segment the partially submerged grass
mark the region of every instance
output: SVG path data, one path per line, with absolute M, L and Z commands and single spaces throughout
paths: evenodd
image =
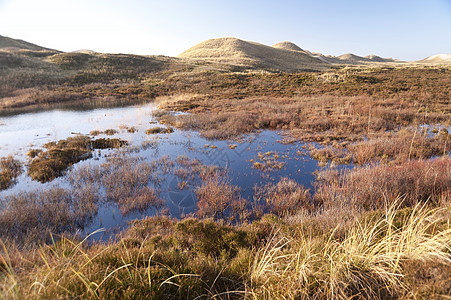
M 281 217 L 284 216 L 297 214 L 300 210 L 304 210 L 312 212 L 314 207 L 312 197 L 309 190 L 305 188 L 294 180 L 286 177 L 279 180 L 276 184 L 271 183 L 261 186 L 254 186 L 254 198 L 264 211 L 265 212 L 269 212 Z
M 235 99 L 223 99 L 219 101 L 205 100 L 197 98 L 188 99 L 175 97 L 160 103 L 160 108 L 168 110 L 184 110 L 188 102 L 197 104 L 188 110 L 192 115 L 183 114 L 177 116 L 161 113 L 159 118 L 165 122 L 182 129 L 198 130 L 207 138 L 214 138 L 225 139 L 233 137 L 259 129 L 287 129 L 291 130 L 292 135 L 304 141 L 311 141 L 325 143 L 362 141 L 365 137 L 382 136 L 387 132 L 410 126 L 441 123 L 449 125 L 449 113 L 448 108 L 443 108 L 441 103 L 433 101 L 419 104 L 413 101 L 401 103 L 397 98 L 381 98 L 365 95 L 353 96 L 339 95 L 312 95 L 308 96 L 274 97 L 250 97 Z M 429 108 L 427 114 L 421 104 Z
M 381 165 L 375 166 L 357 167 L 351 170 L 342 172 L 335 170 L 328 170 L 318 173 L 317 177 L 315 198 L 324 208 L 337 207 L 346 207 L 351 210 L 367 210 L 383 208 L 390 204 L 389 200 L 399 196 L 404 196 L 403 204 L 409 206 L 422 202 L 428 201 L 439 203 L 451 195 L 451 161 L 450 157 L 445 157 L 431 160 L 419 161 L 409 161 L 400 165 L 392 166 Z
M 145 129 L 145 133 L 148 135 L 153 134 L 158 134 L 160 133 L 165 134 L 174 132 L 174 129 L 171 127 L 169 126 L 165 128 L 163 127 L 153 127 L 146 130 Z
M 349 146 L 349 150 L 353 155 L 353 161 L 358 164 L 365 164 L 378 161 L 382 162 L 399 163 L 409 160 L 420 159 L 427 159 L 432 157 L 449 155 L 451 148 L 451 135 L 440 134 L 429 136 L 427 131 L 423 132 L 416 130 L 413 132 L 406 130 L 402 130 L 391 136 L 372 139 L 366 142 L 362 142 Z
M 0 158 L 0 191 L 3 190 L 7 189 L 12 186 L 15 182 L 16 178 L 22 173 L 22 163 L 11 156 L 7 157 L 4 157 Z
M 278 153 L 277 152 L 269 151 L 270 152 L 263 153 L 259 152 L 256 158 L 251 160 L 255 169 L 260 169 L 264 171 L 271 171 L 281 169 L 285 166 L 285 162 L 281 161 L 280 162 L 280 157 Z
M 92 157 L 92 151 L 96 149 L 117 148 L 127 144 L 126 142 L 118 139 L 104 139 L 104 138 L 93 140 L 89 137 L 83 136 L 79 136 L 75 137 L 70 137 L 65 140 L 61 140 L 56 142 L 51 142 L 44 145 L 47 150 L 36 154 L 33 152 L 34 157 L 29 165 L 28 174 L 32 179 L 43 183 L 51 181 L 56 178 L 62 176 L 69 167 L 78 162 Z
M 84 187 L 74 190 L 70 190 L 58 187 L 53 187 L 43 190 L 38 190 L 30 192 L 22 192 L 10 196 L 6 196 L 2 201 L 2 206 L 0 212 L 0 237 L 4 240 L 13 240 L 22 245 L 31 245 L 37 243 L 49 241 L 51 237 L 50 233 L 61 234 L 65 232 L 73 232 L 78 229 L 82 229 L 97 212 L 98 191 L 90 187 Z
M 239 192 L 238 188 L 232 185 L 227 177 L 219 173 L 217 173 L 212 176 L 205 178 L 201 186 L 195 190 L 198 199 L 197 206 L 197 215 L 200 217 L 211 217 L 216 220 L 221 219 L 225 219 L 228 211 L 233 203 L 239 201 Z
M 433 157 L 449 155 L 451 148 L 451 136 L 446 133 L 444 134 L 437 133 L 433 134 L 426 130 L 422 132 L 418 129 L 413 130 L 404 129 L 391 133 L 386 133 L 381 137 L 371 138 L 365 141 L 349 144 L 329 146 L 322 148 L 313 147 L 310 152 L 311 156 L 315 159 L 323 163 L 332 162 L 338 164 L 346 164 L 353 163 L 359 165 L 363 165 L 371 163 L 399 164 L 409 160 L 428 159 Z
M 95 130 L 90 131 L 90 135 L 95 136 L 99 136 L 97 135 L 103 134 L 108 135 L 108 136 L 117 134 L 119 132 L 115 129 L 107 129 L 103 131 Z

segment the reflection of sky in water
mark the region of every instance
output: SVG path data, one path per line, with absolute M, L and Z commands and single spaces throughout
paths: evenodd
M 120 133 L 113 136 L 128 140 L 132 146 L 140 146 L 143 142 L 159 140 L 155 146 L 142 150 L 135 154 L 150 161 L 166 156 L 174 160 L 181 154 L 193 159 L 198 159 L 206 165 L 217 165 L 223 168 L 227 168 L 231 183 L 239 187 L 243 198 L 252 200 L 252 189 L 255 185 L 270 181 L 277 181 L 282 177 L 291 177 L 311 190 L 314 179 L 313 172 L 318 169 L 317 163 L 308 156 L 298 153 L 306 153 L 302 143 L 282 144 L 276 141 L 283 138 L 276 131 L 264 131 L 250 135 L 240 143 L 229 141 L 208 141 L 194 132 L 185 132 L 177 130 L 173 134 L 147 135 L 143 132 L 156 124 L 148 124 L 153 120 L 151 113 L 154 108 L 154 104 L 148 104 L 119 108 L 105 108 L 82 111 L 55 110 L 0 118 L 0 141 L 0 155 L 13 154 L 25 161 L 25 154 L 30 148 L 42 146 L 46 142 L 67 138 L 75 133 L 86 134 L 93 130 L 118 129 Z M 169 174 L 160 186 L 161 192 L 160 196 L 165 199 L 167 207 L 174 217 L 195 212 L 195 196 L 192 189 L 177 190 L 179 178 Z M 114 203 L 100 206 L 97 215 L 90 226 L 84 231 L 88 233 L 103 227 L 111 230 L 123 228 L 128 221 L 155 213 L 154 209 L 150 209 L 144 213 L 132 213 L 124 217 Z M 279 160 L 285 163 L 283 169 L 266 172 L 253 168 L 252 158 L 256 162 L 259 152 L 264 153 L 272 150 L 279 154 Z M 31 190 L 35 188 L 50 186 L 54 184 L 65 185 L 65 178 L 58 178 L 51 183 L 43 184 L 33 181 L 24 173 L 19 179 L 19 183 L 7 191 L 0 193 L 4 195 L 23 190 Z M 135 133 L 129 133 L 124 130 L 119 130 L 119 125 L 134 126 L 139 130 Z M 84 161 L 74 166 L 76 168 L 85 164 L 102 162 L 102 159 Z M 228 148 L 229 144 L 237 144 L 235 149 Z M 206 147 L 206 144 L 213 145 L 218 148 Z
M 151 113 L 154 108 L 154 104 L 147 104 L 127 107 L 105 108 L 75 111 L 58 109 L 33 113 L 29 113 L 5 117 L 0 117 L 0 156 L 5 156 L 11 154 L 23 154 L 23 150 L 42 145 L 48 142 L 66 138 L 74 133 L 88 134 L 91 130 L 103 130 L 112 128 L 117 129 L 122 124 L 148 128 L 148 122 L 152 120 Z M 129 138 L 134 139 L 130 135 Z

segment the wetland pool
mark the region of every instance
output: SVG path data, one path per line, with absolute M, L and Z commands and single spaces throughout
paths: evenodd
M 64 110 L 60 109 L 0 117 L 0 157 L 11 155 L 23 162 L 26 168 L 28 159 L 26 153 L 31 149 L 41 148 L 46 143 L 78 135 L 89 135 L 94 130 L 102 132 L 108 129 L 114 129 L 118 132 L 110 137 L 100 133 L 99 137 L 121 138 L 130 144 L 124 150 L 96 150 L 94 157 L 73 165 L 68 173 L 84 167 L 103 164 L 112 156 L 121 151 L 130 157 L 136 157 L 143 161 L 151 162 L 163 159 L 174 161 L 181 157 L 199 161 L 204 165 L 214 165 L 227 172 L 230 183 L 238 187 L 242 198 L 252 201 L 254 186 L 272 182 L 277 182 L 283 177 L 291 178 L 312 191 L 315 178 L 314 172 L 321 169 L 318 162 L 309 157 L 308 145 L 300 142 L 288 143 L 281 143 L 284 133 L 275 131 L 260 131 L 235 140 L 208 140 L 200 136 L 197 132 L 176 130 L 168 134 L 145 134 L 147 129 L 157 126 L 165 126 L 158 123 L 151 114 L 157 107 L 152 103 L 131 106 L 82 110 Z M 157 187 L 159 197 L 164 201 L 166 209 L 171 216 L 178 217 L 193 214 L 196 210 L 196 199 L 195 190 L 198 185 L 197 181 L 189 182 L 185 188 L 180 188 L 182 179 L 170 172 L 161 172 Z M 115 202 L 102 201 L 99 205 L 95 215 L 83 228 L 79 228 L 84 235 L 88 234 L 100 228 L 105 228 L 105 232 L 96 235 L 96 239 L 107 239 L 126 227 L 129 221 L 156 214 L 155 207 L 123 214 Z M 22 192 L 46 189 L 56 186 L 69 187 L 67 176 L 60 177 L 48 183 L 43 184 L 33 180 L 25 172 L 17 178 L 17 183 L 7 190 L 0 192 L 0 200 L 4 201 L 5 197 Z M 136 131 L 132 132 L 126 130 L 133 127 Z

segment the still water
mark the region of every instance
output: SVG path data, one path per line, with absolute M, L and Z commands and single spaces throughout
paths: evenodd
M 11 155 L 27 164 L 27 150 L 42 147 L 45 143 L 62 139 L 79 134 L 87 135 L 94 130 L 103 131 L 107 129 L 115 129 L 119 132 L 111 137 L 128 141 L 130 146 L 140 149 L 132 154 L 153 162 L 165 155 L 174 160 L 181 155 L 200 160 L 204 165 L 215 165 L 227 170 L 232 184 L 239 187 L 243 198 L 252 199 L 254 185 L 271 181 L 276 182 L 282 177 L 289 177 L 311 189 L 314 181 L 314 172 L 319 169 L 318 163 L 309 157 L 304 143 L 285 144 L 278 142 L 283 139 L 283 132 L 269 131 L 261 131 L 242 138 L 238 141 L 230 141 L 206 140 L 196 132 L 176 130 L 170 134 L 145 135 L 145 130 L 159 125 L 151 114 L 156 108 L 153 103 L 132 106 L 83 110 L 71 109 L 60 109 L 0 117 L 0 157 Z M 105 228 L 108 232 L 103 234 L 102 239 L 108 238 L 113 233 L 124 228 L 129 221 L 156 213 L 153 209 L 142 212 L 136 212 L 124 216 L 114 204 L 106 203 L 99 207 L 97 215 L 83 232 L 88 233 L 100 228 Z M 160 196 L 164 201 L 172 216 L 176 217 L 196 211 L 196 199 L 193 188 L 181 190 L 175 188 L 178 182 L 176 177 L 168 175 L 160 186 Z M 0 192 L 0 196 L 36 189 L 44 189 L 56 184 L 65 185 L 65 177 L 59 178 L 49 183 L 42 184 L 33 180 L 24 173 L 18 178 L 18 183 L 6 191 Z M 281 169 L 260 170 L 253 165 L 268 152 L 273 152 L 269 156 L 277 154 L 277 162 L 281 164 Z M 104 159 L 100 154 L 100 158 L 83 161 L 73 166 L 74 169 L 87 164 L 103 163 Z M 134 127 L 138 130 L 133 133 L 127 132 L 126 127 Z M 118 150 L 102 150 L 103 156 Z M 142 145 L 151 145 L 143 148 Z

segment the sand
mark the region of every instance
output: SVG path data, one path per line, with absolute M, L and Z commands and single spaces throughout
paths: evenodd
M 259 68 L 283 71 L 323 70 L 330 68 L 327 64 L 318 59 L 300 51 L 296 51 L 272 47 L 258 43 L 246 41 L 235 38 L 219 38 L 205 41 L 189 49 L 177 57 L 188 59 L 197 59 L 223 63 L 240 66 L 246 66 L 254 68 Z

